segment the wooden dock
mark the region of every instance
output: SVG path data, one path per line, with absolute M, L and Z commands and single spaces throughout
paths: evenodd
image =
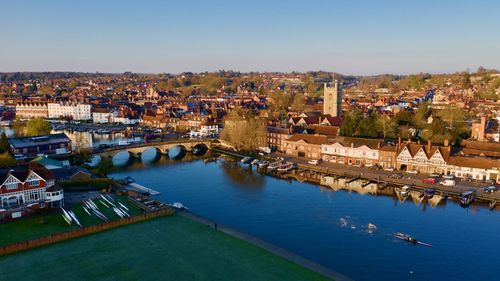
M 158 195 L 161 193 L 159 192 L 154 190 L 141 185 L 136 183 L 131 183 L 128 185 L 134 188 L 138 189 L 143 192 L 147 193 L 152 196 Z

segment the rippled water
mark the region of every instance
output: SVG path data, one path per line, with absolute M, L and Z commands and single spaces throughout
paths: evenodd
M 205 163 L 201 161 L 181 162 L 162 159 L 158 162 L 145 165 L 136 163 L 111 175 L 116 178 L 133 177 L 138 183 L 162 192 L 157 198 L 165 202 L 180 201 L 193 212 L 275 244 L 331 268 L 356 280 L 498 280 L 497 254 L 500 249 L 497 240 L 500 235 L 500 212 L 475 206 L 465 210 L 451 201 L 434 208 L 427 206 L 416 206 L 410 199 L 403 203 L 389 196 L 362 195 L 345 191 L 334 191 L 311 184 L 282 180 L 261 174 L 234 161 L 220 159 L 216 162 Z M 394 239 L 391 234 L 399 231 L 411 234 L 423 241 L 433 244 L 432 248 L 411 245 Z M 369 222 L 375 224 L 378 228 L 370 234 L 366 226 Z M 342 218 L 346 221 L 345 226 L 338 221 Z

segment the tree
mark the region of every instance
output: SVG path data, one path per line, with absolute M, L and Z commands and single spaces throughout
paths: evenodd
M 17 163 L 17 162 L 9 153 L 5 152 L 1 154 L 0 155 L 0 167 L 2 168 L 15 166 Z
M 114 166 L 112 160 L 108 158 L 102 158 L 97 167 L 96 166 L 98 172 L 103 175 L 106 176 L 113 170 Z
M 355 131 L 354 136 L 359 137 L 378 138 L 380 134 L 381 131 L 379 127 L 378 115 L 374 112 L 372 112 L 369 116 L 361 119 L 358 124 Z
M 397 126 L 396 121 L 392 118 L 386 115 L 385 115 L 378 117 L 378 123 L 379 127 L 382 131 L 382 136 L 384 139 L 389 138 L 396 138 Z
M 50 134 L 51 130 L 51 124 L 47 121 L 41 118 L 36 118 L 28 121 L 26 125 L 27 131 L 27 136 L 31 136 L 42 135 Z
M 4 153 L 8 151 L 10 146 L 7 137 L 5 133 L 2 133 L 0 137 L 0 153 Z
M 358 125 L 362 118 L 361 112 L 360 112 L 356 110 L 350 112 L 346 114 L 341 126 L 340 127 L 340 132 L 339 132 L 341 136 L 346 136 L 350 137 L 354 135 L 357 129 Z
M 221 134 L 221 138 L 235 146 L 237 150 L 255 151 L 260 146 L 265 145 L 266 134 L 267 134 L 265 123 L 264 121 L 254 116 L 250 113 L 246 113 L 235 111 L 230 111 L 224 119 L 224 128 Z
M 462 74 L 461 81 L 461 85 L 462 89 L 469 89 L 473 86 L 472 85 L 470 77 L 470 73 L 467 71 L 466 71 Z
M 398 126 L 399 125 L 408 125 L 412 123 L 413 117 L 412 113 L 406 110 L 400 110 L 395 116 L 395 118 L 394 118 Z
M 304 111 L 306 107 L 306 104 L 305 99 L 303 94 L 295 94 L 291 105 L 291 109 L 295 111 Z
M 413 122 L 412 122 L 415 127 L 420 130 L 424 129 L 427 123 L 427 118 L 429 111 L 429 109 L 427 103 L 423 103 L 419 105 L 419 106 L 413 117 Z

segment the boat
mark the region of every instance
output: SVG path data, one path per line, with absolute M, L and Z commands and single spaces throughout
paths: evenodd
M 475 198 L 475 192 L 474 190 L 470 190 L 465 192 L 464 191 L 461 195 L 460 200 L 460 205 L 463 207 L 467 207 L 472 203 Z
M 101 200 L 98 201 L 106 207 L 109 208 L 109 207 L 106 203 Z
M 67 225 L 71 225 L 71 220 L 69 220 L 63 213 L 62 215 L 63 219 L 69 224 Z
M 252 161 L 252 158 L 248 157 L 243 157 L 245 158 L 241 159 L 241 163 L 248 164 Z
M 425 197 L 430 198 L 432 198 L 435 194 L 435 189 L 433 188 L 428 188 L 424 190 L 424 193 Z
M 121 218 L 124 218 L 124 214 L 118 209 L 119 208 L 113 207 L 113 210 L 115 213 L 116 214 Z
M 84 205 L 83 208 L 86 213 L 91 216 L 91 214 L 88 209 L 87 206 Z
M 415 238 L 410 235 L 404 233 L 398 232 L 396 233 L 394 233 L 393 236 L 394 237 L 398 239 L 403 240 L 412 244 L 417 245 L 421 245 L 429 247 L 433 247 L 431 246 L 433 245 L 419 241 Z
M 400 195 L 405 197 L 409 195 L 410 194 L 410 190 L 411 190 L 410 186 L 406 185 L 405 186 L 404 185 L 400 191 L 399 190 Z
M 367 228 L 370 230 L 376 230 L 377 228 L 377 226 L 371 223 L 368 223 Z
M 61 208 L 63 212 L 63 216 L 68 223 L 69 223 L 70 225 L 73 220 L 71 216 L 69 214 L 65 209 L 61 207 Z
M 105 202 L 114 207 L 116 207 L 115 204 L 114 204 L 104 196 L 102 194 L 100 195 Z
M 273 162 L 269 164 L 268 165 L 267 169 L 270 171 L 272 171 L 276 169 L 280 166 L 283 165 L 284 162 L 282 160 L 278 160 L 280 161 Z
M 253 162 L 252 160 L 250 164 L 253 165 L 259 165 L 257 164 L 261 161 L 257 159 L 254 159 Z
M 277 168 L 277 171 L 282 172 L 286 172 L 295 168 L 296 167 L 294 163 L 290 162 L 288 162 L 283 164 Z
M 263 168 L 267 166 L 268 164 L 269 166 L 269 161 L 265 160 L 263 160 L 259 162 L 258 165 L 260 168 Z
M 73 211 L 68 211 L 69 214 L 73 219 L 79 227 L 83 227 L 80 223 L 77 217 L 74 213 Z
M 129 211 L 129 209 L 124 205 L 120 202 L 118 202 L 119 205 L 126 210 Z
M 172 208 L 173 207 L 177 209 L 183 209 L 188 210 L 188 208 L 183 205 L 183 204 L 179 202 L 176 202 L 172 204 Z

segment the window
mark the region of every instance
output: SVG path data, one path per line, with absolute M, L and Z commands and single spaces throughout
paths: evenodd
M 10 184 L 6 184 L 6 189 L 8 190 L 17 189 L 18 187 L 18 183 L 8 183 Z
M 30 187 L 37 186 L 40 184 L 39 180 L 30 180 L 28 183 Z

